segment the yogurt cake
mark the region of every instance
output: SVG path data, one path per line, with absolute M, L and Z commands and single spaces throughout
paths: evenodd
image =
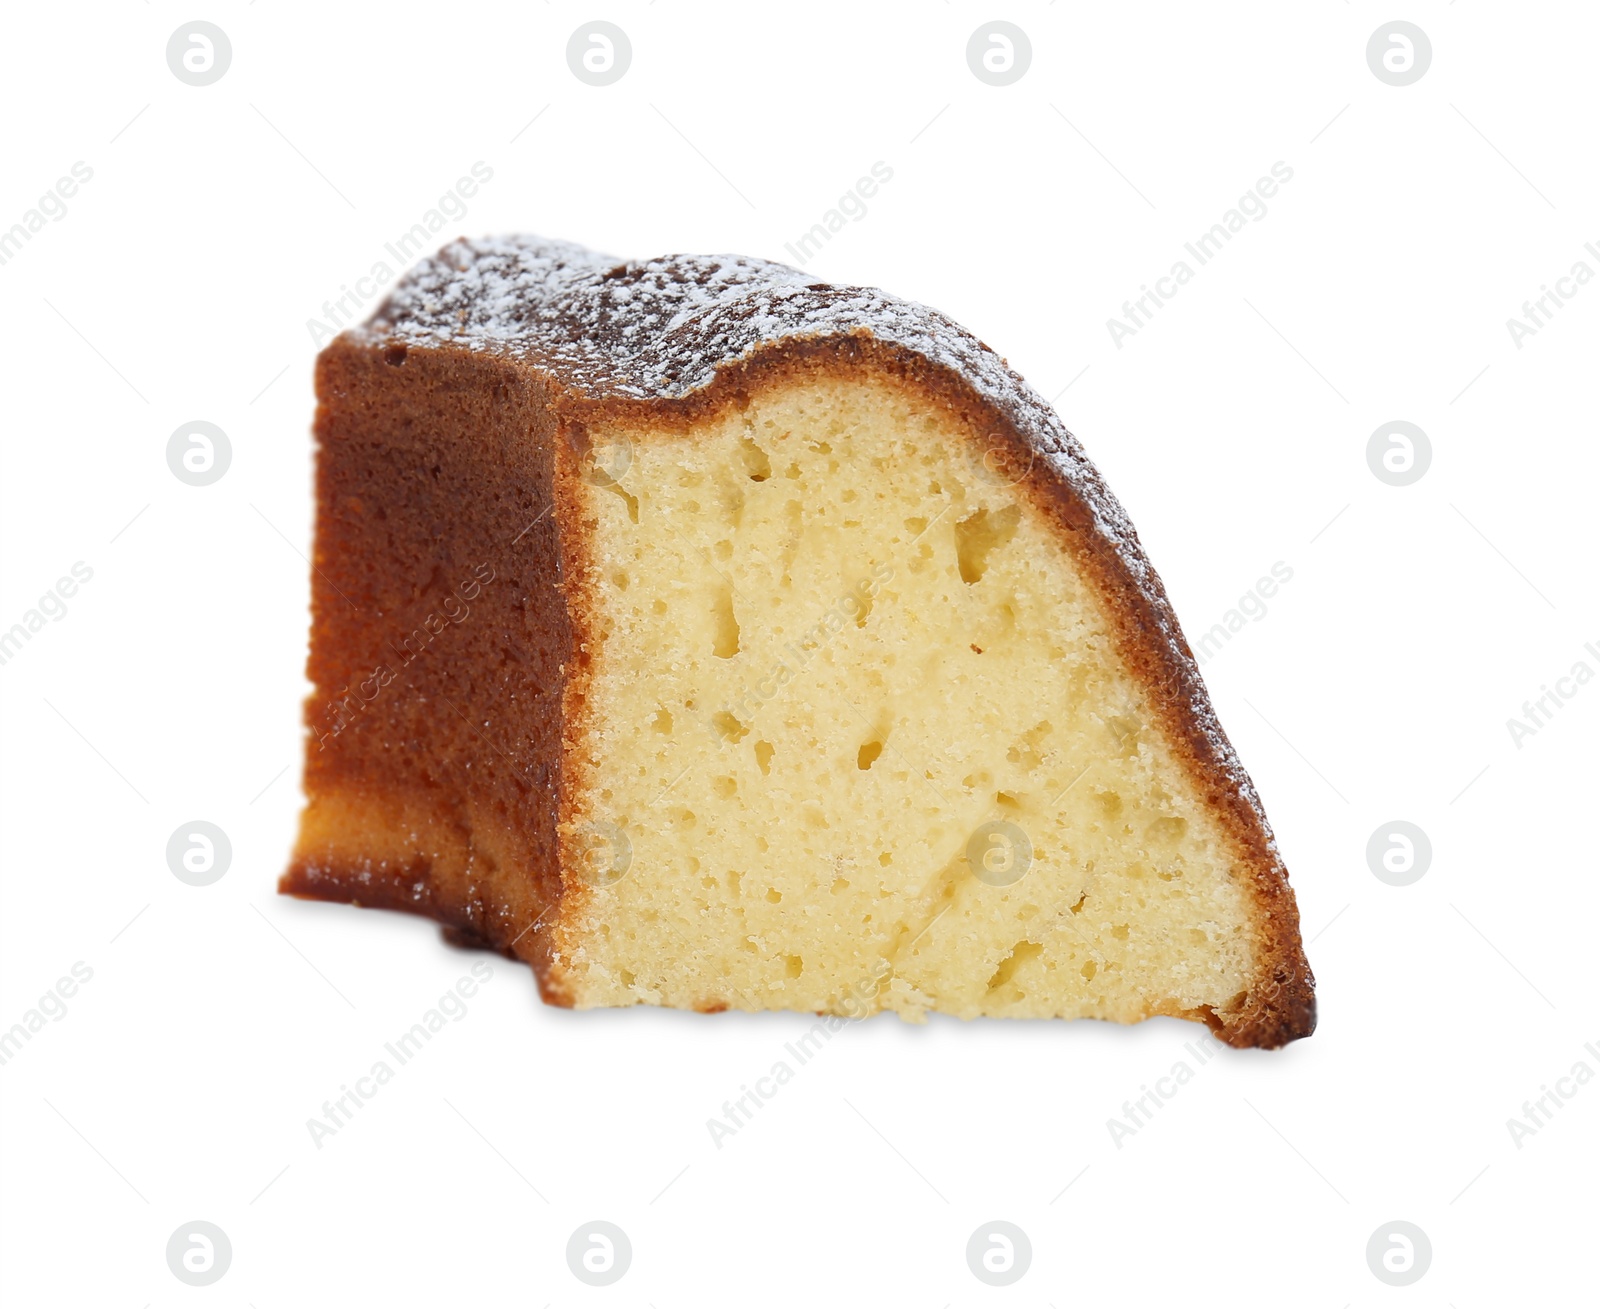
M 678 256 L 629 263 L 563 242 L 519 237 L 455 242 L 411 271 L 367 324 L 335 339 L 317 360 L 317 500 L 305 809 L 285 893 L 430 915 L 456 940 L 527 960 L 548 1003 L 926 1016 L 1201 1020 L 1233 1046 L 1277 1047 L 1313 1031 L 1316 1007 L 1292 890 L 1255 790 L 1218 723 L 1163 588 L 1125 515 L 1060 419 L 990 348 L 932 309 L 753 258 Z

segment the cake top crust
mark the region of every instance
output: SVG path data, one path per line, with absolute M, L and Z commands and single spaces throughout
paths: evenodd
M 786 344 L 823 337 L 867 336 L 914 354 L 964 379 L 1072 489 L 1143 599 L 1158 631 L 1148 632 L 1189 675 L 1164 690 L 1186 702 L 1182 708 L 1253 811 L 1274 857 L 1277 849 L 1257 794 L 1218 722 L 1159 579 L 1142 550 L 1132 523 L 1077 441 L 1050 406 L 994 350 L 938 310 L 870 288 L 829 284 L 788 265 L 744 256 L 679 254 L 628 262 L 577 244 L 527 235 L 456 240 L 411 268 L 364 326 L 350 334 L 373 345 L 389 342 L 502 354 L 547 373 L 558 386 L 587 399 L 677 400 L 710 386 L 722 369 Z
M 981 400 L 999 411 L 1038 456 L 1065 478 L 1142 586 L 1153 576 L 1126 514 L 1056 413 L 996 352 L 941 312 L 873 288 L 833 285 L 784 264 L 740 256 L 671 255 L 626 262 L 576 244 L 529 236 L 457 240 L 412 268 L 355 336 L 368 342 L 461 348 L 510 356 L 548 373 L 560 387 L 590 400 L 678 400 L 710 386 L 720 370 L 785 344 L 826 337 L 867 336 L 914 354 L 965 380 Z

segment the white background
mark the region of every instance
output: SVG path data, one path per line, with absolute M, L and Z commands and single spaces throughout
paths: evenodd
M 81 159 L 94 176 L 0 271 L 5 467 L 0 487 L 0 629 L 19 621 L 77 560 L 94 576 L 0 671 L 4 862 L 0 1029 L 17 1021 L 79 960 L 94 976 L 1 1070 L 0 1290 L 13 1305 L 655 1304 L 1005 1304 L 1456 1305 L 1593 1302 L 1598 1079 L 1517 1148 L 1506 1122 L 1581 1059 L 1600 1073 L 1600 1002 L 1594 977 L 1597 680 L 1518 749 L 1506 722 L 1600 643 L 1595 573 L 1597 282 L 1518 349 L 1505 324 L 1600 241 L 1595 10 L 1588 5 L 959 3 L 360 5 L 151 3 L 7 6 L 0 66 L 2 229 Z M 807 268 L 938 305 L 1000 350 L 1061 411 L 1126 505 L 1194 638 L 1280 560 L 1294 578 L 1204 669 L 1217 709 L 1264 797 L 1289 865 L 1319 986 L 1320 1030 L 1286 1051 L 1217 1057 L 1118 1149 L 1106 1123 L 1181 1058 L 1199 1027 L 874 1021 L 847 1029 L 719 1150 L 705 1125 L 807 1025 L 798 1017 L 543 1009 L 528 970 L 501 960 L 467 1011 L 319 1150 L 305 1125 L 472 965 L 424 921 L 276 897 L 295 829 L 307 626 L 312 319 L 479 159 L 495 172 L 445 237 L 533 230 L 629 256 L 722 250 L 777 258 L 879 159 L 894 177 Z M 1120 350 L 1105 324 L 1280 159 L 1294 180 Z M 568 1272 L 567 1237 L 595 1217 L 621 1225 L 634 1249 L 624 1280 L 596 1291 Z M 1019 1224 L 1034 1246 L 1024 1280 L 994 1291 L 967 1270 L 967 1237 L 993 1218 Z M 567 37 L 593 17 L 624 27 L 633 65 L 612 87 L 582 85 L 565 64 Z M 196 817 L 222 826 L 234 851 L 222 881 L 194 889 L 167 870 L 168 835 Z M 233 1265 L 208 1289 L 183 1286 L 166 1266 L 168 1235 L 199 1218 L 229 1234 Z M 233 63 L 214 86 L 185 86 L 166 65 L 168 36 L 195 17 L 227 31 Z M 1433 1263 L 1420 1283 L 1395 1290 L 1368 1271 L 1368 1236 L 1400 1218 L 1429 1234 Z M 1433 64 L 1413 86 L 1384 85 L 1364 55 L 1374 28 L 1403 17 L 1429 33 Z M 233 464 L 214 486 L 183 485 L 165 463 L 172 430 L 200 418 L 227 431 Z M 997 17 L 1030 35 L 1032 66 L 1010 87 L 983 85 L 965 63 L 968 36 Z M 1433 863 L 1409 888 L 1379 882 L 1364 853 L 1375 828 L 1398 817 L 1429 833 Z M 1434 456 L 1421 481 L 1396 489 L 1368 470 L 1368 436 L 1396 418 L 1424 428 Z

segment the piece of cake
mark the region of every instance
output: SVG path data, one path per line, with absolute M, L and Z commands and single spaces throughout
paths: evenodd
M 991 350 L 934 310 L 755 259 L 682 256 L 627 263 L 567 243 L 514 238 L 456 242 L 408 273 L 369 323 L 334 340 L 317 360 L 317 498 L 305 809 L 285 893 L 431 915 L 456 939 L 527 960 L 548 1003 L 862 1014 L 1201 1019 L 1231 1045 L 1274 1047 L 1313 1031 L 1315 1000 L 1292 892 L 1255 791 L 1218 724 L 1165 594 L 1122 510 L 1053 411 Z

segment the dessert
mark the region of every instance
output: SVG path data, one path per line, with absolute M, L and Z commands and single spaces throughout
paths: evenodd
M 1159 1013 L 1204 1021 L 1230 1045 L 1277 1047 L 1314 1029 L 1314 984 L 1301 947 L 1294 896 L 1254 788 L 1221 730 L 1163 589 L 1120 507 L 1056 415 L 994 352 L 934 310 L 755 259 L 681 256 L 627 263 L 569 244 L 522 237 L 455 242 L 405 276 L 369 323 L 334 340 L 317 360 L 317 500 L 305 809 L 285 893 L 430 915 L 456 939 L 530 962 L 546 1001 L 579 1008 L 647 1004 L 701 1009 L 1138 1020 Z

